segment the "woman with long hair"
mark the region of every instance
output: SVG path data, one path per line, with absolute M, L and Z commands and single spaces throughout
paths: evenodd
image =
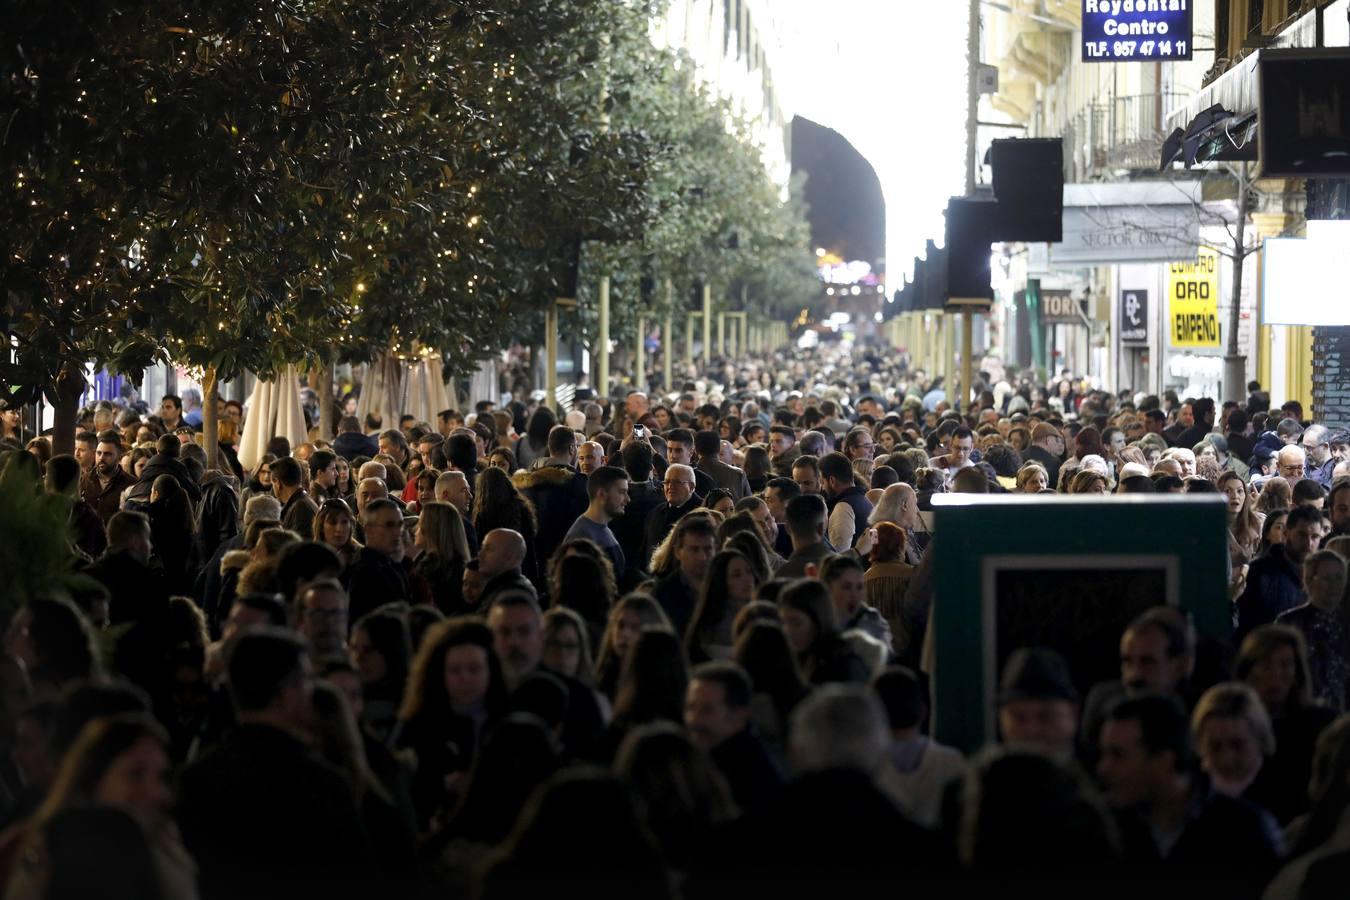
M 1268 514 L 1277 510 L 1287 510 L 1293 507 L 1292 490 L 1287 480 L 1282 477 L 1273 477 L 1265 482 L 1257 499 L 1256 512 Z
M 515 453 L 517 462 L 521 468 L 532 468 L 536 460 L 546 459 L 549 454 L 547 446 L 548 435 L 552 428 L 558 424 L 557 418 L 547 405 L 540 405 L 530 416 L 524 434 L 515 444 Z
M 867 605 L 877 610 L 890 626 L 893 648 L 897 654 L 905 654 L 911 641 L 904 609 L 904 598 L 917 567 L 905 561 L 907 536 L 903 528 L 890 521 L 882 521 L 875 524 L 876 538 L 869 557 L 869 566 L 864 575 L 864 585 Z
M 492 450 L 488 457 L 488 466 L 501 469 L 509 475 L 514 474 L 519 467 L 514 451 L 510 447 L 504 446 L 498 446 Z
M 1235 569 L 1253 560 L 1261 539 L 1262 517 L 1257 514 L 1246 484 L 1237 473 L 1228 470 L 1221 473 L 1216 480 L 1216 486 L 1227 497 L 1229 530 L 1228 543 L 1231 561 Z
M 543 633 L 544 647 L 542 660 L 545 667 L 593 687 L 594 667 L 588 625 L 575 610 L 561 606 L 555 606 L 543 614 Z
M 578 539 L 564 544 L 554 556 L 548 581 L 550 606 L 555 609 L 568 609 L 576 612 L 584 622 L 590 636 L 598 641 L 604 629 L 617 594 L 612 565 L 608 557 L 589 540 Z
M 745 669 L 755 687 L 751 703 L 751 720 L 757 734 L 781 759 L 785 758 L 789 719 L 793 710 L 809 691 L 783 629 L 777 622 L 758 620 L 746 627 L 737 638 L 732 658 Z
M 171 814 L 172 798 L 169 786 L 170 759 L 168 739 L 160 726 L 147 716 L 127 714 L 94 719 L 86 724 L 65 757 L 44 802 L 22 828 L 16 869 L 9 873 L 7 898 L 55 896 L 42 887 L 54 888 L 54 880 L 68 873 L 55 870 L 61 854 L 48 854 L 47 829 L 61 815 L 80 809 L 116 810 L 132 818 L 144 836 L 149 852 L 147 878 L 160 892 L 149 897 L 197 897 L 195 866 L 183 846 Z M 96 847 L 85 845 L 85 853 L 97 853 Z
M 408 625 L 403 617 L 389 608 L 379 608 L 362 617 L 353 625 L 348 643 L 353 664 L 361 681 L 363 699 L 362 718 L 371 733 L 386 740 L 394 728 L 403 699 L 413 652 L 413 646 Z
M 148 513 L 150 519 L 152 548 L 164 571 L 169 595 L 191 594 L 197 567 L 194 542 L 195 526 L 191 499 L 173 475 L 159 475 L 152 483 Z
M 1288 513 L 1287 509 L 1280 508 L 1266 512 L 1261 531 L 1261 538 L 1257 550 L 1257 556 L 1263 555 L 1269 551 L 1272 546 L 1284 544 L 1284 530 Z
M 375 850 L 381 876 L 387 885 L 408 878 L 408 869 L 413 863 L 413 823 L 406 820 L 370 767 L 361 733 L 351 705 L 339 687 L 319 679 L 314 684 L 311 698 L 316 749 L 324 760 L 343 774 L 353 791 L 355 801 Z
M 757 586 L 773 577 L 773 565 L 782 565 L 784 561 L 774 553 L 774 563 L 770 562 L 769 551 L 755 528 L 734 531 L 723 539 L 722 546 L 724 550 L 732 550 L 740 553 L 746 558 L 754 572 Z M 727 522 L 742 520 L 742 515 L 738 514 L 730 518 Z
M 421 829 L 425 831 L 437 815 L 452 807 L 461 793 L 459 787 L 473 763 L 485 732 L 507 712 L 507 688 L 494 646 L 493 634 L 484 621 L 475 617 L 461 617 L 442 622 L 429 630 L 413 663 L 392 745 L 414 751 L 417 760 L 412 790 Z
M 356 487 L 352 475 L 352 464 L 345 457 L 338 455 L 335 462 L 337 469 L 337 478 L 335 484 L 335 495 L 344 498 L 354 495 Z
M 685 636 L 685 645 L 690 661 L 695 664 L 711 659 L 729 659 L 733 650 L 732 624 L 740 609 L 752 601 L 759 579 L 750 561 L 740 551 L 724 550 L 713 557 Z
M 463 596 L 463 571 L 471 556 L 460 512 L 452 504 L 442 501 L 430 501 L 423 506 L 418 519 L 414 546 L 421 551 L 414 564 L 414 569 L 429 584 L 436 607 L 449 616 L 469 612 Z
M 709 490 L 704 500 L 703 507 L 720 513 L 724 516 L 728 516 L 734 511 L 735 501 L 730 491 L 722 488 L 717 488 Z
M 468 780 L 464 795 L 444 829 L 422 848 L 422 856 L 437 859 L 434 873 L 441 896 L 472 896 L 482 864 L 490 859 L 494 849 L 507 839 L 531 796 L 557 769 L 562 754 L 559 742 L 540 719 L 530 714 L 517 712 L 508 716 L 486 736 L 481 753 Z
M 614 714 L 602 742 L 601 758 L 612 759 L 624 737 L 634 728 L 659 721 L 682 724 L 684 703 L 689 677 L 689 665 L 683 642 L 670 629 L 658 626 L 643 628 L 626 654 L 614 703 Z
M 632 593 L 623 597 L 611 610 L 597 657 L 595 669 L 595 686 L 611 700 L 615 699 L 624 659 L 639 635 L 644 628 L 662 627 L 671 631 L 670 622 L 661 606 L 650 595 L 642 593 Z
M 1301 632 L 1287 626 L 1273 624 L 1257 627 L 1241 643 L 1234 669 L 1234 678 L 1254 689 L 1271 721 L 1275 739 L 1275 750 L 1254 786 L 1260 795 L 1260 801 L 1284 825 L 1309 807 L 1308 787 L 1318 735 L 1335 719 L 1335 712 L 1313 701 L 1305 640 Z
M 514 484 L 509 473 L 499 468 L 490 466 L 482 471 L 476 480 L 471 518 L 476 534 L 482 537 L 495 529 L 504 528 L 516 531 L 525 539 L 526 555 L 522 565 L 522 574 L 533 583 L 539 584 L 539 566 L 535 551 L 537 527 L 537 517 L 533 506 Z
M 361 544 L 355 540 L 355 518 L 351 509 L 343 499 L 330 499 L 323 502 L 313 520 L 311 539 L 328 546 L 336 552 L 344 570 L 354 562 L 361 548 Z
M 838 681 L 842 682 L 865 683 L 870 674 L 865 663 L 840 634 L 835 613 L 827 587 L 821 581 L 800 579 L 784 590 L 779 597 L 778 604 L 784 632 L 804 674 L 810 683 L 817 684 Z
M 764 446 L 756 444 L 747 447 L 744 452 L 744 470 L 752 493 L 759 494 L 764 490 L 768 482 L 773 476 L 772 464 L 768 450 Z
M 682 727 L 670 722 L 660 721 L 632 729 L 617 752 L 614 769 L 636 792 L 647 824 L 655 836 L 669 864 L 678 871 L 687 869 L 696 851 L 704 846 L 714 828 L 736 817 L 736 809 L 728 785 L 708 755 L 693 744 Z

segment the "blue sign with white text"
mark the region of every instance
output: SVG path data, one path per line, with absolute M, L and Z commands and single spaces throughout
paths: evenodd
M 1188 60 L 1192 58 L 1193 26 L 1192 0 L 1083 0 L 1082 25 L 1082 61 L 1089 62 Z

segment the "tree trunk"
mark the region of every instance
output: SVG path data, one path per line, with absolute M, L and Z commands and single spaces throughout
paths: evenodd
M 219 396 L 219 383 L 218 372 L 214 366 L 207 366 L 204 373 L 202 415 L 203 443 L 207 459 L 207 471 L 220 470 L 217 407 L 217 400 Z
M 1234 271 L 1222 387 L 1222 401 L 1244 402 L 1246 383 L 1246 356 L 1240 353 L 1239 336 L 1245 258 L 1247 254 L 1245 246 L 1245 222 L 1249 208 L 1249 185 L 1247 175 L 1247 164 L 1243 162 L 1238 179 L 1238 208 L 1233 259 Z
M 75 445 L 76 423 L 80 399 L 87 384 L 82 371 L 72 366 L 65 366 L 58 374 L 54 387 L 55 398 L 52 439 L 53 454 L 73 454 Z
M 319 406 L 319 427 L 320 437 L 325 440 L 332 440 L 335 434 L 333 394 L 334 370 L 331 355 L 325 354 L 322 364 L 314 369 L 312 377 L 318 381 L 317 390 Z

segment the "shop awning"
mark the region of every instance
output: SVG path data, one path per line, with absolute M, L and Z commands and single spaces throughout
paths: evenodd
M 1161 168 L 1167 168 L 1177 161 L 1183 161 L 1188 168 L 1199 162 L 1256 160 L 1257 156 L 1256 128 L 1260 96 L 1261 50 L 1255 50 L 1194 95 L 1185 105 L 1167 114 L 1166 123 L 1172 130 L 1161 151 Z M 1308 12 L 1270 40 L 1269 49 L 1317 47 L 1321 36 L 1321 47 L 1350 47 L 1350 0 L 1337 0 L 1328 6 Z

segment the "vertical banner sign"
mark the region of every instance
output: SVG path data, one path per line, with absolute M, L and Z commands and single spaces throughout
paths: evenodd
M 1169 262 L 1168 273 L 1170 340 L 1173 347 L 1219 347 L 1218 296 L 1219 285 L 1218 266 L 1219 254 L 1211 248 L 1201 247 L 1196 262 Z
M 1192 0 L 1082 0 L 1082 62 L 1188 60 L 1192 58 L 1193 19 Z
M 1148 290 L 1126 290 L 1121 292 L 1119 334 L 1122 343 L 1148 343 Z

